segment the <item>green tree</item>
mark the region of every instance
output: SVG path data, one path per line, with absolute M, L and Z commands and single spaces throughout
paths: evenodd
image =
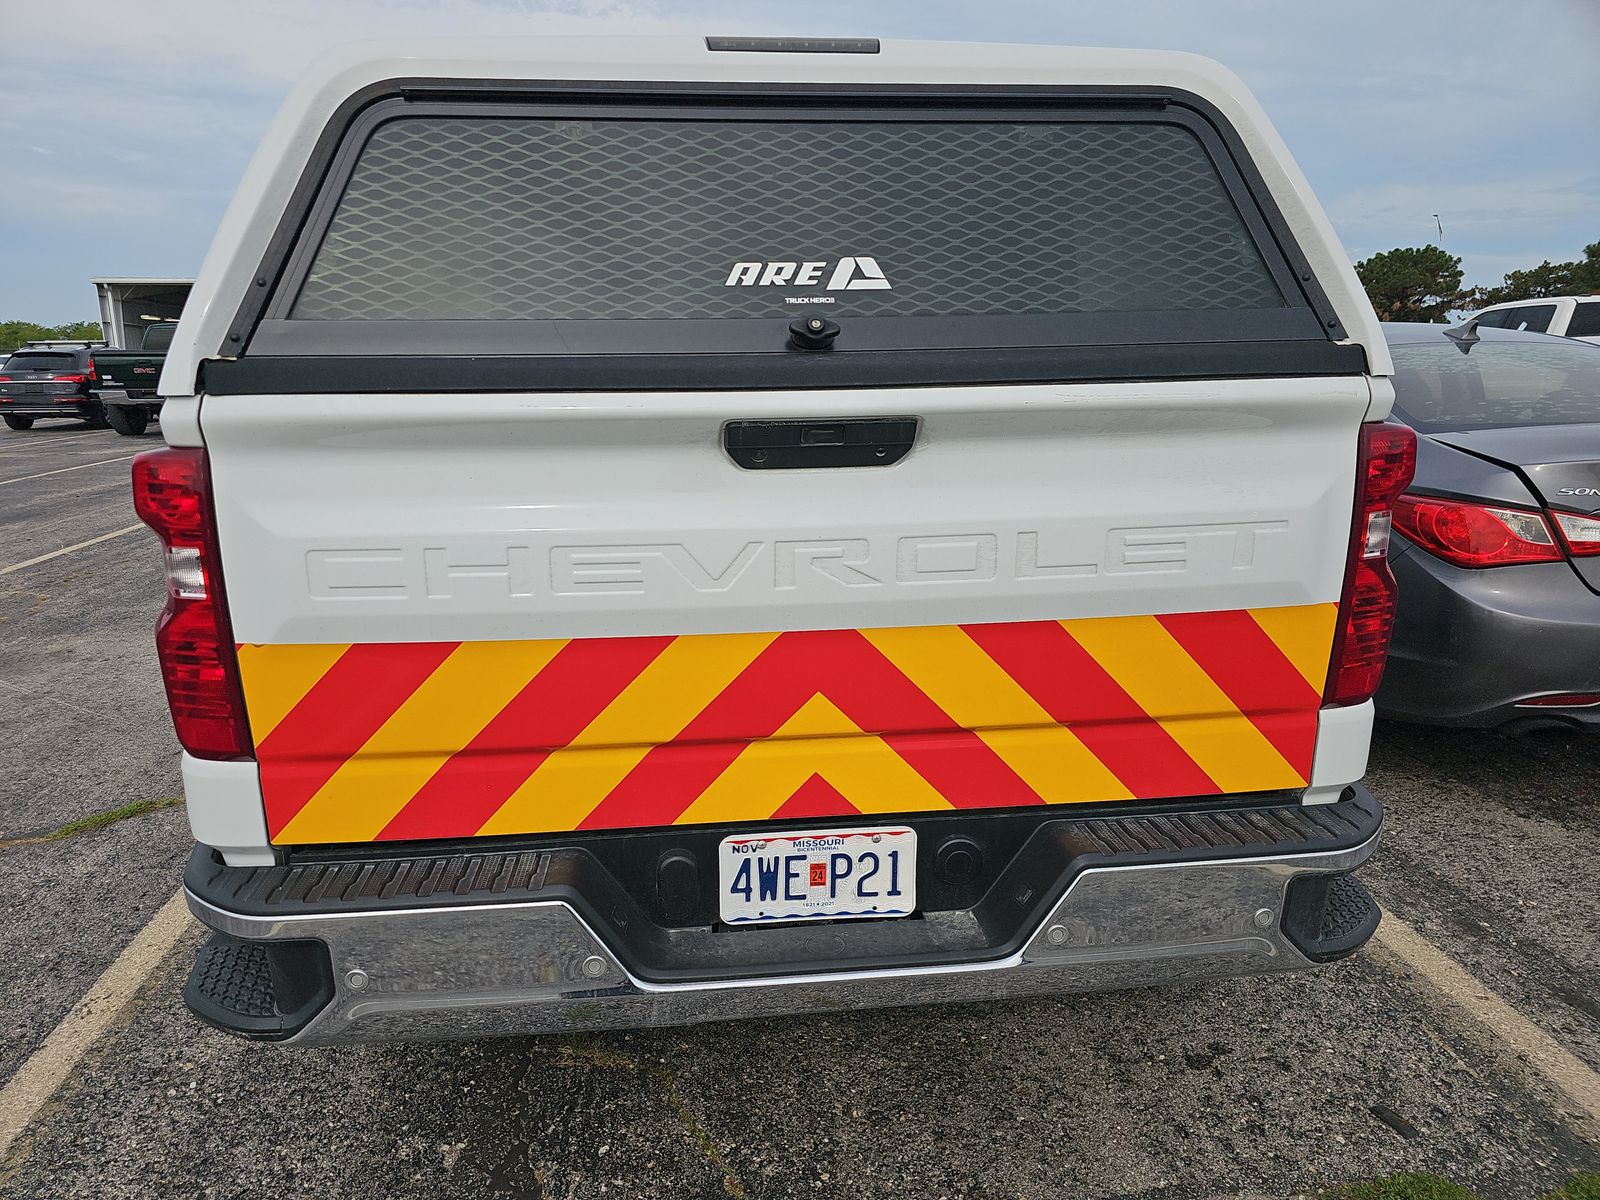
M 59 339 L 68 340 L 99 340 L 103 337 L 101 324 L 93 321 L 78 321 L 61 325 L 53 328 L 50 336 Z
M 1475 288 L 1466 296 L 1472 307 L 1553 296 L 1600 293 L 1600 240 L 1585 247 L 1583 259 L 1558 263 L 1547 260 L 1536 267 L 1507 273 L 1501 286 Z
M 1453 308 L 1458 308 L 1463 298 L 1461 260 L 1432 244 L 1422 247 L 1398 248 L 1377 254 L 1356 264 L 1354 268 L 1381 320 L 1441 322 Z
M 32 322 L 19 320 L 0 321 L 0 353 L 7 353 L 17 349 L 30 341 L 51 340 L 99 340 L 102 336 L 102 328 L 98 322 L 86 321 L 73 322 L 57 326 L 47 326 Z
M 12 320 L 0 322 L 0 353 L 14 350 L 30 340 L 39 340 L 49 335 L 46 327 L 31 322 Z

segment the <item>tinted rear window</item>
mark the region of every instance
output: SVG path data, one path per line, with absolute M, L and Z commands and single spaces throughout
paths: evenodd
M 1547 332 L 1556 310 L 1556 305 L 1551 304 L 1523 306 L 1509 311 L 1504 326 L 1505 328 L 1527 332 Z
M 69 353 L 35 352 L 20 352 L 12 356 L 7 364 L 8 369 L 59 371 L 71 370 L 76 364 L 76 357 Z
M 1437 342 L 1392 345 L 1397 416 L 1423 432 L 1590 423 L 1600 422 L 1600 349 L 1556 340 L 1483 339 L 1465 355 L 1451 341 L 1441 336 Z
M 1576 305 L 1565 334 L 1570 337 L 1593 337 L 1600 336 L 1600 300 L 1599 301 L 1581 302 Z
M 141 344 L 143 349 L 157 351 L 164 351 L 170 348 L 176 325 L 172 323 L 163 323 L 146 328 Z
M 1282 308 L 1286 303 L 1206 150 L 1188 128 L 1150 122 L 841 122 L 576 120 L 431 117 L 391 120 L 368 140 L 291 311 L 294 318 L 329 320 L 619 320 L 793 316 L 814 311 L 833 317 Z
M 710 84 L 595 87 L 530 83 L 487 92 L 474 84 L 426 81 L 400 95 L 354 100 L 319 144 L 258 271 L 270 285 L 243 298 L 227 355 L 204 368 L 210 392 L 770 389 L 1088 380 L 1352 375 L 1365 369 L 1365 351 L 1347 337 L 1239 136 L 1204 101 L 1185 93 L 1096 95 L 1078 91 L 811 85 L 744 95 Z

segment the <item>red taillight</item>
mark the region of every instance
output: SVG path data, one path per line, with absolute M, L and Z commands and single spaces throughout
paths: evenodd
M 1600 555 L 1600 518 L 1557 511 L 1551 511 L 1561 538 L 1571 555 L 1584 557 Z
M 1324 703 L 1333 706 L 1359 704 L 1372 697 L 1381 679 L 1394 622 L 1396 586 L 1386 558 L 1394 503 L 1412 479 L 1416 460 L 1416 438 L 1411 428 L 1395 423 L 1371 423 L 1361 427 L 1355 511 L 1347 572 Z
M 97 371 L 95 363 L 92 357 L 90 357 L 87 364 L 87 371 L 89 380 L 93 381 L 97 381 Z
M 155 632 L 158 654 L 178 740 L 191 755 L 211 759 L 250 758 L 253 752 L 240 685 L 237 658 L 226 611 L 209 489 L 209 474 L 203 449 L 171 448 L 142 453 L 134 459 L 132 472 L 134 505 L 139 516 L 163 541 L 168 597 Z
M 49 376 L 50 381 L 57 382 L 63 382 L 81 384 L 89 381 L 89 376 L 85 374 L 60 374 Z
M 1395 525 L 1406 537 L 1426 551 L 1454 565 L 1469 568 L 1480 568 L 1561 560 L 1564 556 L 1541 512 L 1415 495 L 1404 495 L 1395 506 Z

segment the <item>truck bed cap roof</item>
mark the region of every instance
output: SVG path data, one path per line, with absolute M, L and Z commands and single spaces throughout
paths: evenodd
M 201 360 L 226 355 L 228 328 L 313 148 L 338 109 L 353 96 L 388 81 L 598 81 L 770 85 L 823 84 L 1116 88 L 1188 93 L 1213 107 L 1238 133 L 1353 343 L 1363 345 L 1373 374 L 1391 373 L 1386 343 L 1343 248 L 1308 184 L 1260 106 L 1235 74 L 1206 57 L 1181 52 L 1003 44 L 883 40 L 877 53 L 726 52 L 710 50 L 701 35 L 633 37 L 587 36 L 388 40 L 353 44 L 324 53 L 290 92 L 247 169 L 216 234 L 168 357 L 160 388 L 166 396 L 192 394 Z

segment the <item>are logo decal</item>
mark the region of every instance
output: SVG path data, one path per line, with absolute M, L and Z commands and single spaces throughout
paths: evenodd
M 826 282 L 822 283 L 823 275 L 830 265 L 828 261 L 741 261 L 733 263 L 724 286 L 759 286 L 814 287 L 820 284 L 827 291 L 852 290 L 891 290 L 891 283 L 874 257 L 861 255 L 840 257 L 833 265 Z

